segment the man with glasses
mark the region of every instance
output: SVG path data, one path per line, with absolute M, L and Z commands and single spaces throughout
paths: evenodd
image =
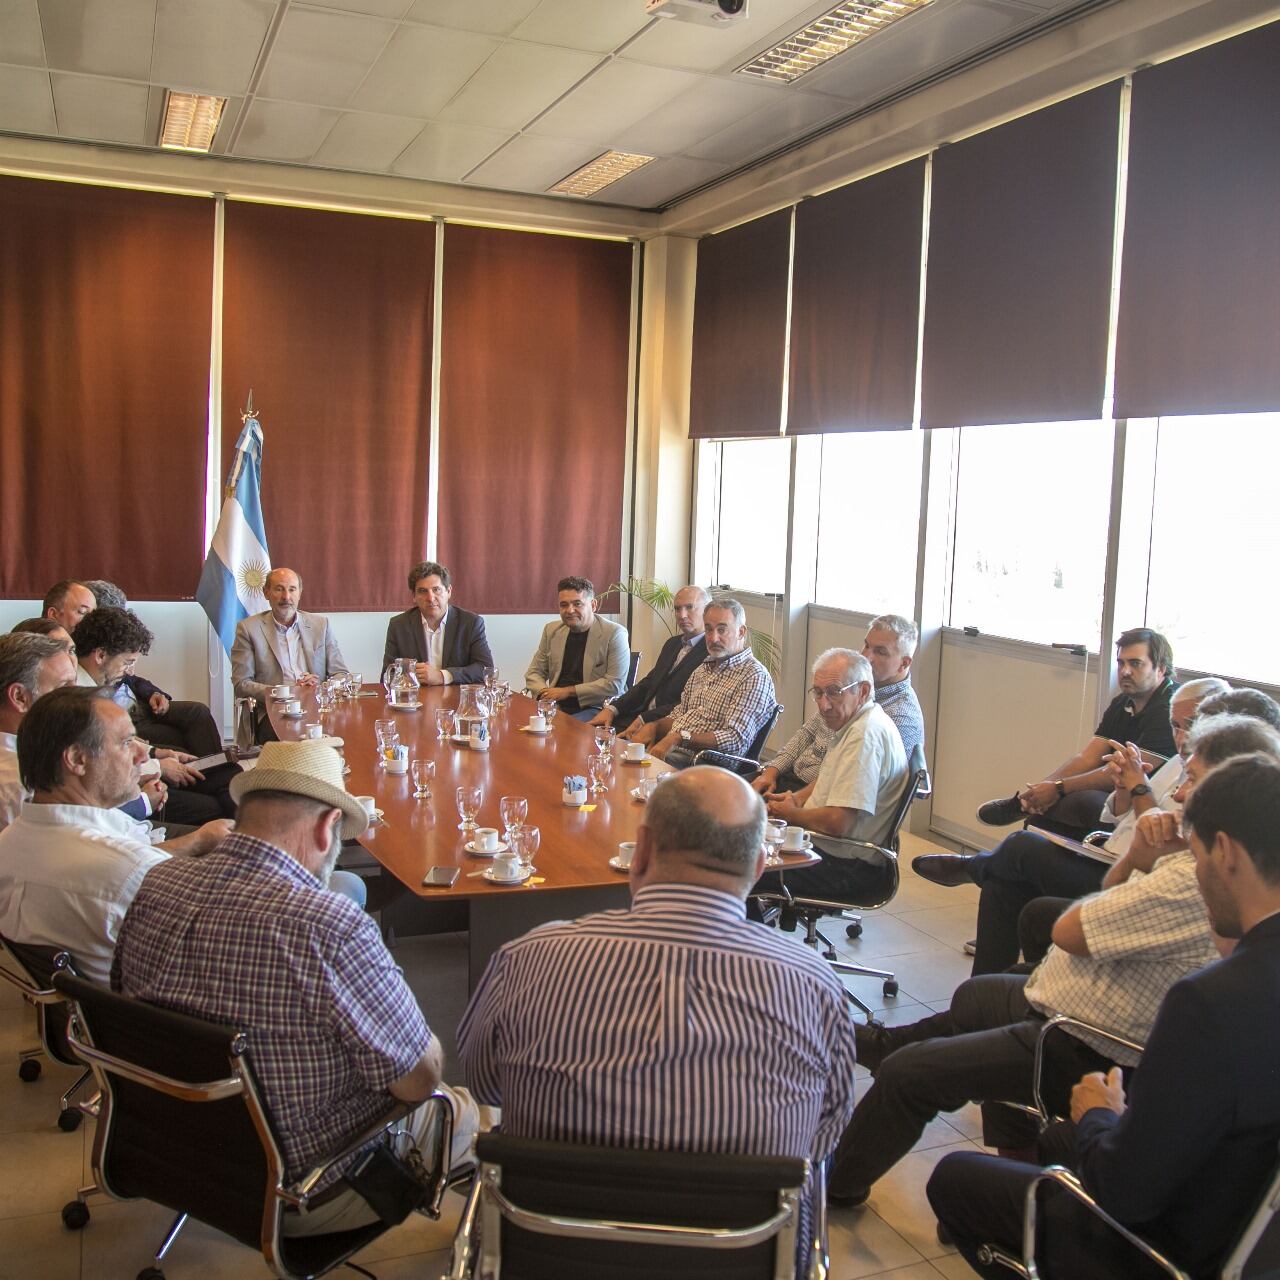
M 867 658 L 849 649 L 835 648 L 822 653 L 814 663 L 810 694 L 833 737 L 815 780 L 797 793 L 771 792 L 765 796 L 770 815 L 813 832 L 822 864 L 786 873 L 785 883 L 793 895 L 839 898 L 857 868 L 854 860 L 833 855 L 821 848 L 823 835 L 882 843 L 888 835 L 894 807 L 908 781 L 907 758 L 898 729 L 874 699 L 872 670 Z

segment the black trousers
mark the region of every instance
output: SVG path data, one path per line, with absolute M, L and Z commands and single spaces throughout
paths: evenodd
M 1082 839 L 1099 827 L 1102 812 L 1109 794 L 1106 790 L 1072 792 L 1061 798 L 1043 815 L 1031 816 L 1029 820 L 1032 826 L 1038 826 L 1075 839 Z
M 983 1103 L 984 1142 L 993 1147 L 1025 1147 L 1036 1141 L 1036 1124 L 1029 1116 L 998 1104 L 1001 1100 L 1032 1104 L 1035 1048 L 1043 1020 L 1025 1001 L 1025 976 L 1002 974 L 971 978 L 958 987 L 949 1010 L 905 1027 L 887 1029 L 895 1048 L 883 1060 L 872 1086 L 859 1102 L 835 1152 L 830 1181 L 831 1190 L 847 1195 L 868 1188 L 911 1150 L 930 1120 L 943 1111 L 955 1111 L 969 1101 Z M 1072 1086 L 1087 1072 L 1108 1069 L 1110 1062 L 1073 1037 L 1059 1032 L 1047 1041 L 1043 1085 L 1046 1102 L 1054 1109 L 1064 1109 Z
M 1047 896 L 1034 899 L 1019 914 L 1018 927 L 1019 946 L 1029 971 L 1041 962 L 1052 942 L 1052 929 L 1057 920 L 1073 903 L 1074 899 Z
M 977 855 L 969 872 L 981 888 L 973 975 L 1001 973 L 1017 962 L 1019 954 L 1018 919 L 1024 907 L 1034 899 L 1046 896 L 1075 899 L 1100 890 L 1107 864 L 1073 853 L 1029 830 L 1008 835 L 991 853 Z
M 154 745 L 186 751 L 199 757 L 215 754 L 223 749 L 221 733 L 208 707 L 198 702 L 173 701 L 163 717 L 155 717 L 146 706 L 139 708 L 145 713 L 134 723 L 137 734 Z
M 1034 1166 L 974 1152 L 954 1152 L 941 1159 L 925 1188 L 932 1208 L 963 1257 L 979 1275 L 996 1280 L 1007 1280 L 1011 1273 L 998 1263 L 981 1264 L 977 1251 L 982 1244 L 996 1245 L 1017 1257 L 1022 1257 L 1023 1214 L 1027 1188 L 1040 1169 Z M 1060 1188 L 1045 1187 L 1039 1192 L 1037 1260 L 1044 1280 L 1146 1280 L 1165 1275 Z
M 221 817 L 234 818 L 236 807 L 229 794 L 229 783 L 240 771 L 238 766 L 224 764 L 204 771 L 204 780 L 187 786 L 169 788 L 166 803 L 156 820 L 164 824 L 171 822 L 195 827 Z

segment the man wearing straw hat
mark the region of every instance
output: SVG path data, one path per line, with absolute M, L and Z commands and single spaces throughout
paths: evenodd
M 341 758 L 320 741 L 265 743 L 256 767 L 234 779 L 231 790 L 238 805 L 236 828 L 210 855 L 197 861 L 172 859 L 148 872 L 121 928 L 111 975 L 113 988 L 134 997 L 249 1030 L 250 1049 L 267 1103 L 280 1128 L 287 1180 L 294 1180 L 386 1112 L 393 1099 L 421 1103 L 439 1086 L 451 1094 L 456 1114 L 453 1161 L 465 1153 L 478 1125 L 477 1109 L 465 1090 L 442 1087 L 442 1051 L 373 921 L 349 899 L 325 889 L 342 843 L 364 831 L 368 815 L 344 787 Z M 341 1177 L 360 1161 L 361 1152 L 331 1169 L 306 1213 L 290 1217 L 285 1231 L 303 1235 L 348 1230 L 377 1220 L 373 1208 Z M 419 1148 L 430 1151 L 438 1112 L 423 1105 L 403 1122 Z

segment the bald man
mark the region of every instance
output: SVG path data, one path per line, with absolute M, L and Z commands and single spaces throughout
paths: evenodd
M 831 970 L 812 952 L 745 918 L 745 896 L 763 868 L 764 803 L 741 778 L 727 771 L 697 766 L 660 783 L 646 807 L 630 869 L 631 907 L 540 927 L 495 952 L 458 1030 L 460 1062 L 478 1100 L 503 1106 L 503 1131 L 523 1137 L 826 1159 L 853 1104 L 854 1034 L 848 1004 Z

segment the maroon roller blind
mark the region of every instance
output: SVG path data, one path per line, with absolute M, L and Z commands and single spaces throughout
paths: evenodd
M 791 209 L 786 209 L 701 240 L 698 244 L 691 371 L 690 438 L 714 438 L 777 436 L 780 432 L 785 344 Z
M 239 412 L 251 387 L 265 434 L 262 505 L 272 562 L 295 568 L 303 577 L 306 609 L 393 609 L 405 604 L 404 573 L 425 550 L 429 457 L 434 254 L 434 227 L 430 222 L 233 202 L 226 205 L 223 390 L 223 478 L 240 428 Z
M 546 613 L 554 610 L 556 580 L 567 575 L 584 575 L 601 589 L 620 575 L 629 364 L 632 247 L 626 243 L 451 225 L 444 230 L 438 555 L 455 579 L 454 599 L 464 607 L 491 613 Z
M 1118 417 L 1280 410 L 1280 35 L 1278 22 L 1135 74 L 1133 81 L 1126 219 L 1118 324 L 1115 411 Z
M 936 151 L 933 164 L 922 375 L 922 422 L 925 427 L 1095 419 L 1102 414 L 1113 247 L 1120 93 L 1119 82 L 1095 89 Z
M 922 158 L 805 202 L 797 207 L 792 293 L 788 434 L 800 434 L 911 427 L 913 413 L 918 337 L 919 289 L 925 163 Z
M 66 577 L 99 577 L 115 581 L 134 599 L 191 599 L 202 567 L 214 229 L 213 200 L 0 176 L 0 574 L 0 596 L 38 599 L 53 582 Z

